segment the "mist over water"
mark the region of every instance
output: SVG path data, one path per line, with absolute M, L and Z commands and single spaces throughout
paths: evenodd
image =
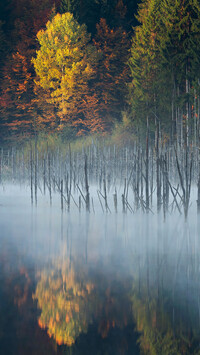
M 48 196 L 38 193 L 37 206 L 31 204 L 29 187 L 9 184 L 1 187 L 0 200 L 0 254 L 1 302 L 0 349 L 2 354 L 25 354 L 29 353 L 38 354 L 43 351 L 47 353 L 86 354 L 94 353 L 105 354 L 113 354 L 113 348 L 116 354 L 151 353 L 150 348 L 168 354 L 188 353 L 195 354 L 199 351 L 200 327 L 200 245 L 199 241 L 200 223 L 196 212 L 195 189 L 192 193 L 188 221 L 176 211 L 164 219 L 163 214 L 144 213 L 140 211 L 133 213 L 118 211 L 118 213 L 103 212 L 98 199 L 94 200 L 94 211 L 88 212 L 82 209 L 81 213 L 75 205 L 69 212 L 60 209 L 60 199 L 58 195 L 53 195 L 53 203 L 50 207 Z M 35 343 L 39 338 L 42 345 L 35 347 Z M 107 203 L 112 206 L 113 202 L 110 198 Z

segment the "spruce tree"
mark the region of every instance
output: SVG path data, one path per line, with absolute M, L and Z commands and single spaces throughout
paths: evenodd
M 121 119 L 121 113 L 126 104 L 126 97 L 128 93 L 127 88 L 127 84 L 130 80 L 130 71 L 128 66 L 129 50 L 130 43 L 126 31 L 121 28 L 111 29 L 107 24 L 105 19 L 101 19 L 97 27 L 97 33 L 94 39 L 94 43 L 97 49 L 101 54 L 97 69 L 97 78 L 94 83 L 93 88 L 98 96 L 101 104 L 102 114 L 105 119 L 107 127 L 111 127 L 113 123 Z
M 164 0 L 160 1 L 156 0 L 144 0 L 139 8 L 137 20 L 141 23 L 135 29 L 135 33 L 132 42 L 130 65 L 132 74 L 132 85 L 131 90 L 132 106 L 135 117 L 140 122 L 145 122 L 147 115 L 153 123 L 156 117 L 169 133 L 172 132 L 175 137 L 179 132 L 179 125 L 183 126 L 181 120 L 185 119 L 187 128 L 187 135 L 189 134 L 189 130 L 193 123 L 194 114 L 192 110 L 194 98 L 199 89 L 200 47 L 200 10 L 198 0 Z M 170 131 L 172 127 L 174 131 Z

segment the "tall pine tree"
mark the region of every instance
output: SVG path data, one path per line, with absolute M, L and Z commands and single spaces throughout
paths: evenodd
M 130 79 L 130 71 L 128 65 L 129 51 L 130 43 L 126 31 L 121 28 L 111 29 L 107 24 L 105 19 L 101 19 L 99 24 L 97 24 L 97 33 L 94 39 L 94 43 L 97 49 L 102 54 L 97 69 L 97 78 L 94 84 L 93 90 L 94 90 L 99 98 L 99 102 L 101 103 L 102 115 L 104 117 L 107 127 L 111 127 L 113 123 L 120 120 L 122 111 L 126 107 L 127 84 Z
M 200 47 L 200 10 L 198 0 L 164 0 L 160 1 L 156 0 L 144 0 L 139 8 L 138 15 L 138 20 L 141 24 L 135 28 L 135 33 L 132 41 L 130 65 L 132 74 L 132 82 L 131 95 L 134 118 L 140 122 L 145 122 L 147 117 L 153 122 L 158 121 L 174 136 L 182 134 L 179 128 L 183 126 L 183 121 L 185 118 L 186 134 L 194 132 L 193 126 L 195 115 L 192 111 L 194 106 L 193 102 L 199 89 Z

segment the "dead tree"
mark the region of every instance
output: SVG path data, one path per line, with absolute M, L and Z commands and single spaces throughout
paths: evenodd
M 88 169 L 87 160 L 87 156 L 85 153 L 85 162 L 84 166 L 85 180 L 85 185 L 86 195 L 85 197 L 86 209 L 89 213 L 90 211 L 90 196 L 89 191 L 88 176 Z
M 186 146 L 185 151 L 185 171 L 181 171 L 180 165 L 177 153 L 177 151 L 175 148 L 175 154 L 177 167 L 180 184 L 182 191 L 183 196 L 182 197 L 182 201 L 183 203 L 185 220 L 187 220 L 188 213 L 189 207 L 190 198 L 191 186 L 192 175 L 193 159 L 193 154 L 190 155 L 190 164 L 189 161 L 189 150 L 188 146 Z
M 157 196 L 157 212 L 159 213 L 161 209 L 161 187 L 160 170 L 160 157 L 159 140 L 160 131 L 159 127 L 159 123 L 157 123 L 156 132 L 156 178 Z

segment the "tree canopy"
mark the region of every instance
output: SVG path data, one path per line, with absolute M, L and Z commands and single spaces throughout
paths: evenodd
M 182 120 L 183 116 L 192 121 L 192 109 L 194 97 L 194 83 L 197 83 L 199 79 L 200 57 L 199 46 L 200 36 L 200 6 L 197 0 L 172 1 L 170 0 L 144 0 L 140 5 L 137 18 L 140 24 L 136 27 L 132 42 L 130 64 L 132 75 L 132 85 L 131 96 L 133 111 L 140 121 L 145 122 L 146 116 L 151 117 L 153 122 L 156 118 L 165 126 L 171 127 L 175 123 L 175 133 L 177 133 L 178 127 L 178 121 Z M 179 109 L 179 118 L 175 115 Z
M 98 58 L 97 52 L 94 46 L 90 42 L 90 36 L 87 32 L 85 25 L 79 25 L 70 12 L 61 15 L 57 14 L 51 21 L 47 22 L 46 30 L 40 30 L 37 36 L 40 46 L 36 57 L 33 61 L 36 73 L 38 77 L 36 83 L 44 89 L 49 91 L 50 101 L 56 105 L 60 114 L 60 124 L 64 121 L 69 120 L 74 116 L 74 110 L 77 106 L 78 114 L 81 115 L 81 105 L 85 96 L 88 91 L 88 84 L 89 80 L 93 79 L 95 74 L 95 68 Z
M 180 141 L 189 136 L 196 142 L 200 134 L 200 7 L 198 0 L 121 0 L 93 0 L 84 2 L 80 0 L 41 0 L 40 4 L 35 0 L 10 0 L 5 4 L 1 4 L 0 23 L 1 51 L 0 68 L 1 73 L 0 90 L 1 133 L 9 134 L 13 131 L 30 135 L 44 129 L 51 130 L 60 130 L 66 125 L 70 125 L 77 134 L 111 131 L 114 127 L 123 121 L 123 117 L 127 117 L 133 132 L 138 132 L 138 126 L 145 131 L 148 120 L 151 133 L 159 125 L 170 139 Z M 138 14 L 134 16 L 138 4 Z

